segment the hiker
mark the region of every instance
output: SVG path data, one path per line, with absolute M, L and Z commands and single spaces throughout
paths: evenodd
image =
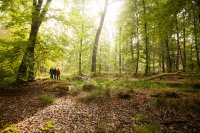
M 49 75 L 50 73 L 50 78 L 53 79 L 53 77 L 54 71 L 52 66 L 50 69 Z
M 54 68 L 53 71 L 53 77 L 56 81 L 56 68 Z
M 56 72 L 57 78 L 57 80 L 60 80 L 60 72 L 59 67 Z

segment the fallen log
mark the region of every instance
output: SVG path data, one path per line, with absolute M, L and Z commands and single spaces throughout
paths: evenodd
M 145 79 L 144 80 L 144 81 L 151 80 L 158 78 L 161 78 L 165 76 L 171 76 L 178 75 L 178 72 L 174 73 L 164 73 L 157 75 L 149 77 Z
M 166 121 L 159 123 L 166 126 L 169 126 L 173 124 L 183 124 L 187 122 L 188 121 L 182 120 L 175 120 L 171 121 Z

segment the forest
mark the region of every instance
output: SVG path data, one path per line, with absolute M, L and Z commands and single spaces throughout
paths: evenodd
M 148 133 L 179 132 L 184 133 L 193 132 L 195 133 L 200 131 L 200 21 L 200 0 L 0 0 L 0 133 L 54 132 L 79 133 L 77 132 L 100 133 Z

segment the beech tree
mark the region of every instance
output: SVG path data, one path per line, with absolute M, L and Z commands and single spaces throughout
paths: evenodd
M 96 64 L 97 52 L 99 40 L 99 36 L 100 37 L 103 26 L 104 21 L 108 7 L 108 4 L 109 0 L 105 0 L 104 10 L 101 17 L 100 23 L 98 29 L 96 33 L 95 40 L 93 48 L 92 57 L 92 64 L 91 71 L 95 76 L 96 74 Z
M 34 56 L 34 52 L 37 36 L 40 26 L 42 23 L 44 19 L 49 7 L 52 0 L 47 0 L 46 3 L 42 9 L 43 1 L 44 0 L 33 0 L 33 7 L 31 24 L 31 28 L 29 37 L 28 42 L 28 46 L 26 50 L 19 68 L 17 77 L 16 78 L 17 82 L 19 82 L 25 79 L 26 79 L 26 75 L 28 71 L 28 79 L 29 81 L 33 81 L 35 77 L 34 70 L 35 60 Z

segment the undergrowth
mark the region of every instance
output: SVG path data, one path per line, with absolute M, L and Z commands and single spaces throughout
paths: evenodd
M 22 132 L 18 130 L 14 125 L 11 125 L 7 127 L 1 131 L 0 132 L 1 133 L 20 133 Z
M 41 129 L 43 131 L 48 131 L 54 128 L 55 124 L 53 122 L 49 121 L 47 121 Z
M 44 94 L 46 95 L 41 95 L 40 97 L 40 101 L 43 102 L 41 103 L 46 105 L 53 104 L 55 101 L 55 97 L 54 96 L 49 94 Z

